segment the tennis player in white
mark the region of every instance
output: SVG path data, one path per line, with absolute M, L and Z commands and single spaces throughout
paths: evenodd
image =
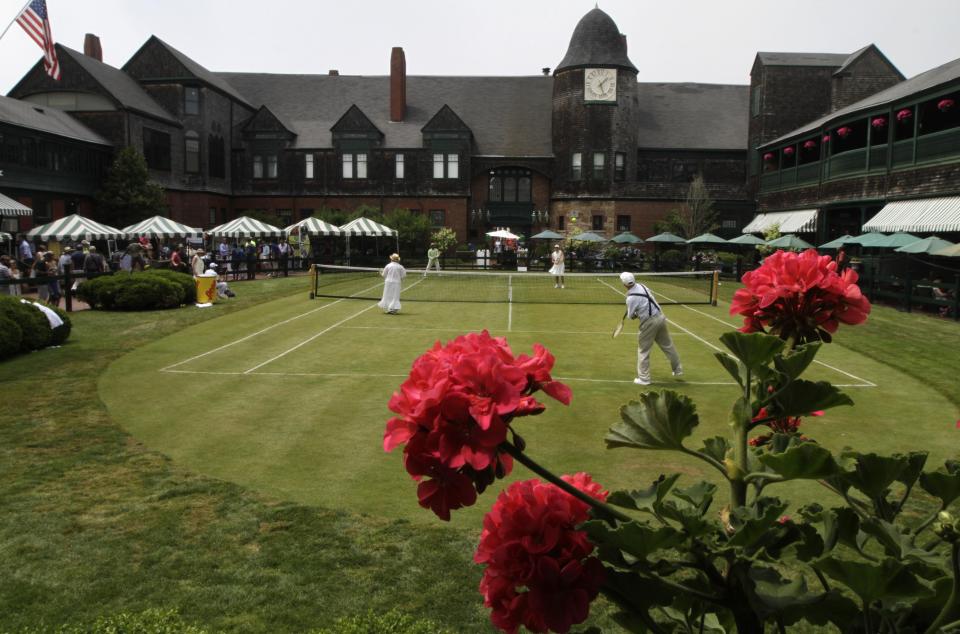
M 564 254 L 559 244 L 555 244 L 554 250 L 551 254 L 551 258 L 552 266 L 549 271 L 555 278 L 555 288 L 564 288 L 564 272 L 565 267 L 564 262 Z
M 624 271 L 620 276 L 621 281 L 626 288 L 626 314 L 631 319 L 639 319 L 637 375 L 633 382 L 638 385 L 651 385 L 649 355 L 655 341 L 671 363 L 673 376 L 678 377 L 682 376 L 683 372 L 680 358 L 675 348 L 667 326 L 667 321 L 660 306 L 656 301 L 651 291 L 645 286 L 636 282 L 634 274 Z
M 399 262 L 401 257 L 395 253 L 390 256 L 390 261 L 381 272 L 381 275 L 384 279 L 384 285 L 382 298 L 378 304 L 379 307 L 389 314 L 397 314 L 401 308 L 400 297 L 402 284 L 401 280 L 406 276 L 406 270 Z

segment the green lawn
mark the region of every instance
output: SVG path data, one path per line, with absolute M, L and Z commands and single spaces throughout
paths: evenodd
M 635 345 L 628 332 L 615 341 L 607 334 L 620 315 L 617 307 L 405 303 L 402 315 L 387 318 L 365 301 L 306 300 L 303 278 L 240 284 L 237 301 L 213 308 L 130 314 L 76 313 L 74 336 L 64 348 L 36 353 L 0 364 L 5 397 L 0 408 L 0 495 L 6 518 L 0 529 L 0 629 L 82 622 L 102 613 L 176 606 L 187 621 L 219 631 L 299 631 L 328 624 L 338 616 L 396 608 L 461 631 L 491 631 L 476 588 L 481 571 L 469 563 L 483 512 L 495 498 L 492 490 L 447 526 L 416 505 L 415 486 L 401 469 L 399 451 L 386 455 L 380 446 L 387 401 L 416 356 L 436 339 L 446 340 L 467 329 L 489 328 L 522 353 L 540 340 L 557 355 L 555 374 L 568 380 L 575 394 L 569 409 L 550 401 L 544 415 L 518 422 L 532 456 L 557 472 L 588 470 L 606 487 L 637 486 L 665 471 L 679 470 L 688 478 L 709 477 L 696 462 L 667 455 L 603 449 L 602 433 L 615 420 L 617 407 L 638 394 L 632 383 Z M 842 329 L 812 374 L 850 387 L 856 405 L 809 423 L 808 433 L 835 450 L 846 444 L 886 452 L 925 448 L 938 460 L 957 456 L 953 422 L 957 419 L 958 324 L 878 307 L 864 327 Z M 653 387 L 677 388 L 696 400 L 702 419 L 699 438 L 724 432 L 733 391 L 716 362 L 711 346 L 733 321 L 723 305 L 666 308 L 686 370 L 684 383 L 668 379 Z M 796 501 L 823 500 L 820 488 L 798 486 L 788 492 Z M 670 375 L 663 356 L 654 352 L 654 379 Z M 520 466 L 510 479 L 530 477 Z

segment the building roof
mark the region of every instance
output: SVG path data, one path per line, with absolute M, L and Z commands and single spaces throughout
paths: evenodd
M 574 30 L 565 56 L 556 68 L 555 73 L 564 70 L 593 66 L 610 66 L 628 69 L 637 72 L 637 68 L 632 64 L 627 54 L 627 45 L 616 24 L 610 16 L 599 8 L 595 8 L 587 13 L 579 22 Z
M 817 131 L 832 121 L 841 119 L 861 111 L 866 111 L 895 102 L 960 79 L 960 58 L 915 76 L 848 106 L 835 111 L 808 124 L 760 146 L 764 147 L 776 144 L 797 136 Z
M 215 73 L 207 69 L 183 53 L 173 47 L 155 35 L 150 37 L 168 51 L 193 76 L 223 93 L 244 105 L 254 108 L 237 90 L 221 77 Z
M 108 140 L 88 128 L 65 112 L 48 106 L 41 106 L 12 98 L 0 96 L 0 121 L 6 122 L 16 126 L 52 134 L 62 137 L 85 142 L 108 146 L 112 145 Z
M 638 142 L 639 148 L 742 150 L 747 148 L 749 112 L 749 86 L 688 83 L 640 83 L 638 87 L 640 115 Z
M 757 56 L 765 66 L 797 66 L 840 67 L 857 54 L 811 53 L 783 52 L 758 52 Z
M 448 105 L 472 131 L 478 154 L 501 156 L 552 156 L 551 118 L 553 78 L 548 76 L 500 77 L 406 76 L 406 112 L 403 122 L 390 122 L 390 80 L 389 76 L 300 75 L 246 73 L 217 73 L 252 103 L 265 105 L 297 135 L 296 148 L 332 148 L 331 127 L 355 104 L 384 135 L 384 146 L 391 148 L 418 148 L 422 146 L 422 129 L 444 105 Z
M 60 53 L 68 56 L 78 64 L 120 104 L 126 109 L 136 111 L 149 116 L 178 125 L 177 120 L 146 93 L 144 89 L 131 77 L 121 70 L 113 67 L 65 46 L 57 44 Z

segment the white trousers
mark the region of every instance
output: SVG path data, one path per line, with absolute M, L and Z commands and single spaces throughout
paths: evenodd
M 642 320 L 638 334 L 638 346 L 637 377 L 645 381 L 650 381 L 650 352 L 655 342 L 669 359 L 674 375 L 682 371 L 681 362 L 667 327 L 667 320 L 662 313 Z
M 424 275 L 430 270 L 432 266 L 434 267 L 437 272 L 440 272 L 440 267 L 439 258 L 435 258 L 433 259 L 429 259 L 427 264 L 424 270 Z

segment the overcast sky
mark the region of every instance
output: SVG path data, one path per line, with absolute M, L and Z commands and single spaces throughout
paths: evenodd
M 350 0 L 299 2 L 288 0 L 47 0 L 55 40 L 81 51 L 85 32 L 100 35 L 106 63 L 121 67 L 152 33 L 211 70 L 286 73 L 323 73 L 336 68 L 341 74 L 388 75 L 391 46 L 403 46 L 410 75 L 531 75 L 558 64 L 564 54 L 576 23 L 594 4 L 594 0 Z M 607 0 L 599 3 L 628 37 L 629 56 L 639 71 L 639 81 L 693 82 L 746 84 L 756 51 L 847 53 L 874 42 L 907 78 L 960 57 L 960 0 Z M 39 58 L 40 50 L 17 24 L 0 41 L 0 89 L 5 95 Z M 25 0 L 0 0 L 3 27 L 17 15 Z

